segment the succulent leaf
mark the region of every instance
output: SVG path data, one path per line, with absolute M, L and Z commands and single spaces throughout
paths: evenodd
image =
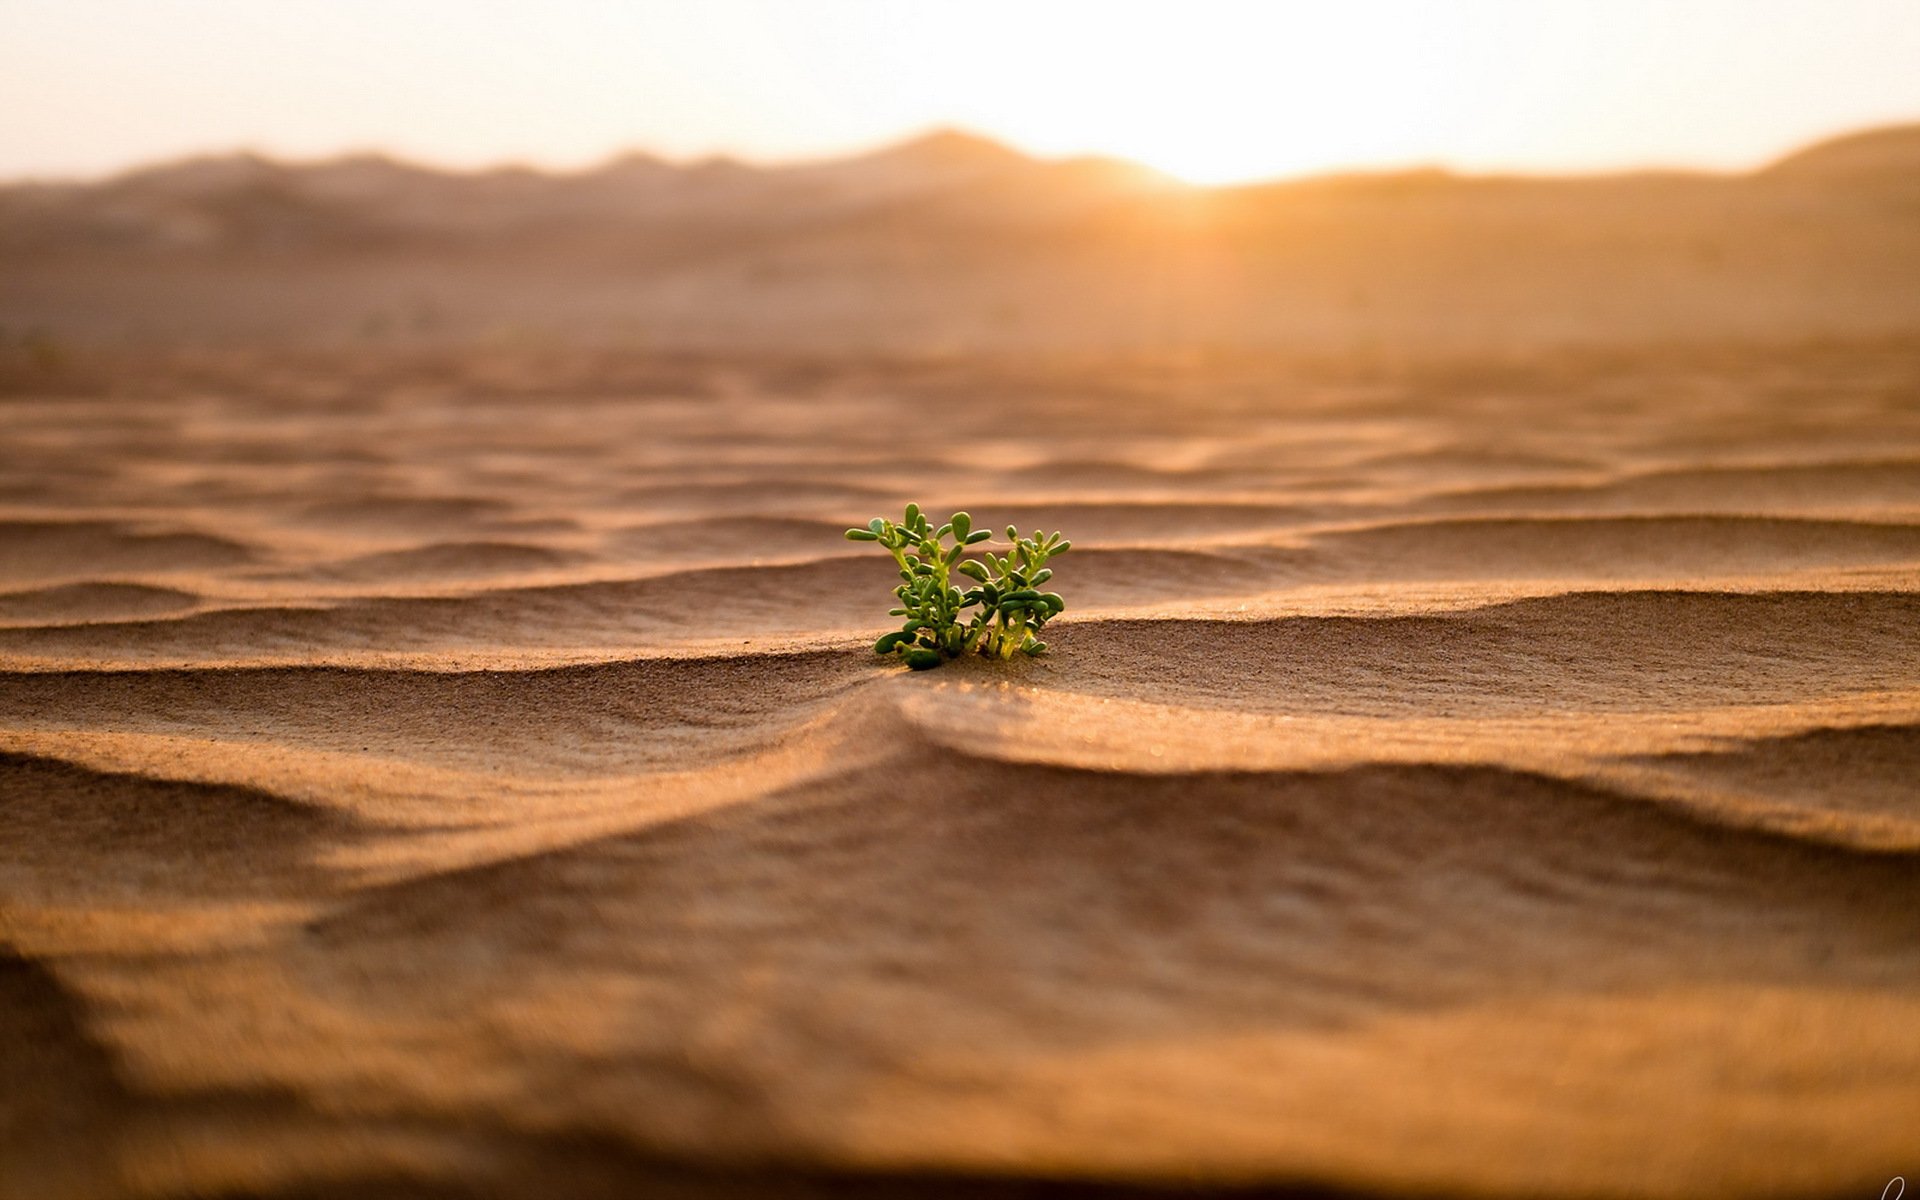
M 901 605 L 891 610 L 893 616 L 906 618 L 900 630 L 884 635 L 873 644 L 877 654 L 897 653 L 911 669 L 924 670 L 971 651 L 1006 661 L 1017 654 L 1038 655 L 1047 648 L 1033 633 L 1065 608 L 1058 594 L 1037 590 L 1055 574 L 1044 563 L 1071 545 L 1057 532 L 1023 537 L 1015 526 L 1007 526 L 1008 552 L 983 551 L 978 558 L 965 558 L 965 547 L 992 540 L 989 530 L 975 530 L 969 513 L 957 511 L 947 523 L 934 530 L 918 503 L 907 504 L 899 525 L 877 517 L 864 529 L 848 529 L 844 535 L 851 541 L 879 541 L 895 558 L 902 582 L 892 590 Z M 956 574 L 979 585 L 963 591 L 955 582 Z

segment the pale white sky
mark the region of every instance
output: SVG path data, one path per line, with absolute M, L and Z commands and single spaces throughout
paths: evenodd
M 1041 154 L 1100 152 L 1129 156 L 1197 180 L 1245 179 L 1341 168 L 1441 164 L 1476 170 L 1578 171 L 1661 164 L 1745 168 L 1822 135 L 1920 117 L 1920 0 L 1141 0 L 0 0 L 0 177 L 86 175 L 188 153 L 248 148 L 303 158 L 371 148 L 462 167 L 512 161 L 576 167 L 631 147 L 682 157 L 721 152 L 764 161 L 856 151 L 938 125 L 962 125 Z

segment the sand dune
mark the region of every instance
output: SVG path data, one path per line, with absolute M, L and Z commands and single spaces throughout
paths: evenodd
M 1122 162 L 1037 160 L 966 135 L 939 135 L 856 159 L 774 169 L 720 162 L 679 167 L 632 157 L 572 175 L 509 170 L 458 175 L 376 158 L 289 165 L 246 156 L 158 165 L 97 183 L 0 186 L 0 376 L 69 368 L 100 348 L 193 345 L 356 348 L 496 345 L 902 354 L 1278 351 L 1382 360 L 1442 354 L 1508 355 L 1541 345 L 1606 347 L 1897 336 L 1920 324 L 1920 229 L 1911 217 L 1920 182 L 1920 129 L 1907 125 L 1816 145 L 1767 169 L 1739 176 L 1653 172 L 1580 179 L 1469 177 L 1426 171 L 1191 189 Z
M 162 356 L 71 394 L 12 395 L 0 455 L 0 1196 L 409 1195 L 959 1196 L 1096 1195 L 1851 1196 L 1914 1171 L 1920 1028 L 1920 358 L 1896 341 L 1355 370 L 1322 363 L 673 359 L 472 350 L 457 358 Z M 1071 603 L 1043 660 L 910 674 L 873 659 L 893 570 L 838 531 L 910 499 L 1074 536 L 1056 581 Z M 977 435 L 902 444 L 897 434 L 964 400 Z

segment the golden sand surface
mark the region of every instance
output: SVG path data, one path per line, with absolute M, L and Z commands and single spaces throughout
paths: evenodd
M 1892 1175 L 1920 1176 L 1920 343 L 1590 352 L 1380 369 L 1327 361 L 671 357 L 607 352 L 162 356 L 22 385 L 0 400 L 0 1197 L 1142 1195 L 1233 1187 L 1290 1195 L 1557 1197 L 1875 1196 Z M 908 502 L 1073 537 L 1053 583 L 1070 603 L 1042 660 L 911 673 L 873 657 L 895 575 L 886 557 L 839 534 Z

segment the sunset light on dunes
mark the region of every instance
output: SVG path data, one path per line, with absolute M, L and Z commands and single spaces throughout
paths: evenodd
M 544 5 L 292 0 L 265 6 L 226 0 L 12 0 L 0 8 L 0 176 L 90 174 L 188 153 L 244 148 L 296 158 L 375 150 L 442 165 L 583 166 L 631 148 L 684 159 L 723 154 L 761 162 L 830 157 L 887 143 L 933 127 L 959 126 L 1039 154 L 1127 156 L 1194 182 L 1223 182 L 1336 170 L 1438 164 L 1469 170 L 1560 172 L 1666 165 L 1743 168 L 1825 135 L 1920 114 L 1920 25 L 1906 0 L 1726 0 L 1517 3 L 1509 0 L 1361 0 L 1354 2 L 1045 3 L 709 0 L 700 4 L 569 0 Z
M 0 0 L 0 1200 L 1777 1200 L 1901 1196 L 1920 1168 L 1920 0 Z

